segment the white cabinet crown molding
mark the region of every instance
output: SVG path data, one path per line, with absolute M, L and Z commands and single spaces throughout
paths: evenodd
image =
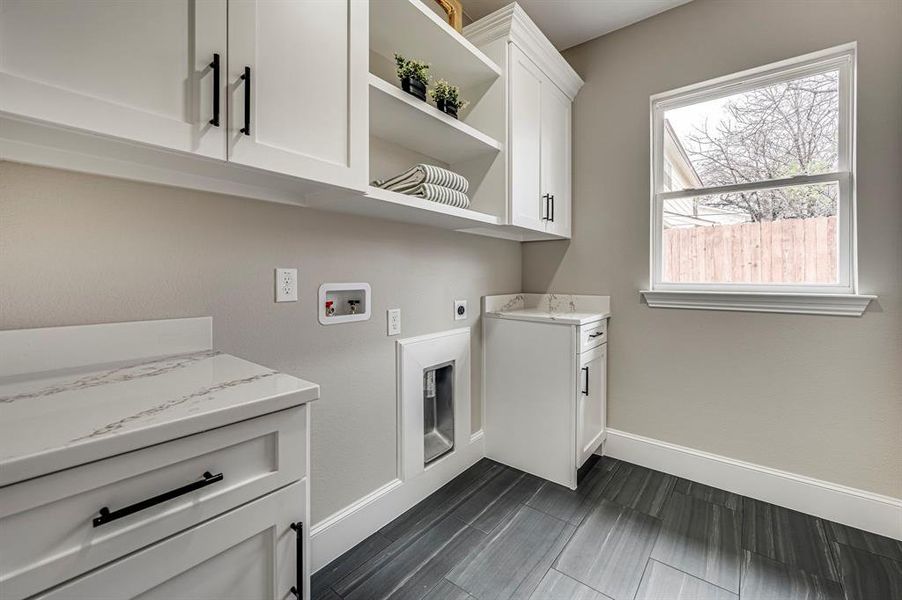
M 479 48 L 497 39 L 508 38 L 529 54 L 543 71 L 572 101 L 584 82 L 521 7 L 516 3 L 512 3 L 463 28 L 463 35 Z
M 650 308 L 675 308 L 732 311 L 827 315 L 842 316 L 861 316 L 871 301 L 878 297 L 873 295 L 853 294 L 820 294 L 761 292 L 733 292 L 658 290 L 640 290 Z

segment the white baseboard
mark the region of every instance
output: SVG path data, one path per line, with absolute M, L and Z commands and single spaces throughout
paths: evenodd
M 787 472 L 608 428 L 604 454 L 619 459 L 767 502 L 896 539 L 902 539 L 902 500 Z
M 314 573 L 341 555 L 422 500 L 484 457 L 484 446 L 483 431 L 471 435 L 470 443 L 437 462 L 422 473 L 405 481 L 395 479 L 311 527 L 311 539 L 312 553 L 311 568 Z

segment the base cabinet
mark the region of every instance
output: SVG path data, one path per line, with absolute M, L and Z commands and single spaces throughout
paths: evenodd
M 305 513 L 306 497 L 306 481 L 301 481 L 110 564 L 37 597 L 48 600 L 87 598 L 97 600 L 125 598 L 147 600 L 279 600 L 295 597 L 310 598 L 304 579 L 306 556 L 302 517 Z M 304 595 L 296 596 L 291 590 L 302 591 Z M 299 534 L 293 526 L 302 528 Z
M 602 444 L 605 436 L 606 408 L 606 325 L 604 320 L 582 326 L 487 317 L 484 322 L 485 433 L 487 457 L 572 489 L 577 487 L 577 471 Z
M 0 599 L 9 600 L 40 598 L 87 600 L 149 598 L 188 600 L 282 600 L 309 597 L 308 527 L 309 519 L 309 409 L 302 405 L 0 487 Z
M 597 348 L 580 354 L 579 376 L 581 385 L 577 395 L 576 403 L 577 407 L 577 442 L 578 464 L 582 465 L 595 451 L 602 442 L 606 424 L 605 405 L 607 344 L 603 344 Z

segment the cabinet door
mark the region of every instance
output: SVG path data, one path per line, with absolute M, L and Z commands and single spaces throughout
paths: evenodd
M 368 4 L 355 0 L 229 0 L 229 160 L 256 168 L 364 190 L 366 183 L 368 32 Z
M 225 90 L 226 0 L 112 0 L 37 2 L 30 0 L 3 0 L 0 21 L 0 112 L 182 151 L 224 159 L 226 150 L 225 93 L 217 94 L 221 126 L 212 125 L 215 75 L 211 66 L 214 54 L 219 54 L 221 68 L 220 91 Z
M 542 195 L 550 197 L 550 208 L 546 223 L 546 231 L 565 237 L 570 237 L 571 227 L 570 171 L 571 165 L 571 147 L 570 143 L 571 127 L 571 103 L 568 97 L 549 80 L 545 80 L 542 89 L 541 170 Z
M 579 382 L 577 396 L 577 466 L 581 466 L 594 452 L 603 440 L 606 418 L 606 344 L 580 355 Z
M 514 44 L 509 44 L 509 78 L 510 125 L 509 144 L 511 207 L 511 224 L 539 231 L 545 231 L 545 203 L 542 197 L 541 184 L 541 155 L 542 91 L 544 76 L 535 64 Z
M 306 481 L 301 481 L 132 554 L 61 586 L 37 598 L 59 600 L 74 598 L 164 600 L 282 600 L 293 597 L 288 590 L 303 583 L 305 598 L 309 598 L 309 587 L 303 574 L 307 572 L 306 562 L 297 559 L 306 542 L 306 536 L 298 537 L 290 524 L 305 519 Z M 299 562 L 303 563 L 301 575 L 297 571 Z

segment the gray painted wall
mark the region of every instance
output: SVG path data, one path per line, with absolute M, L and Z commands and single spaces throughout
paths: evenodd
M 482 294 L 519 292 L 521 258 L 519 244 L 433 229 L 334 214 L 238 198 L 0 162 L 0 329 L 5 329 L 212 315 L 216 348 L 321 384 L 323 397 L 312 408 L 312 506 L 314 523 L 393 479 L 396 474 L 395 337 L 386 337 L 385 308 L 402 307 L 402 338 L 476 324 Z M 318 286 L 325 281 L 366 281 L 372 285 L 374 313 L 370 321 L 325 327 L 318 324 L 315 311 Z M 273 267 L 298 267 L 300 303 L 275 304 Z M 480 361 L 473 360 L 473 431 L 481 428 Z M 472 316 L 467 322 L 452 320 L 453 299 L 468 298 Z M 478 357 L 480 329 L 473 327 L 473 354 Z
M 902 497 L 902 141 L 902 4 L 900 0 L 836 1 L 698 0 L 569 50 L 565 55 L 586 82 L 574 106 L 574 240 L 523 245 L 524 292 L 562 291 L 612 294 L 609 364 L 609 423 L 614 428 L 875 492 Z M 642 303 L 637 290 L 647 287 L 649 263 L 649 95 L 854 40 L 859 42 L 858 121 L 858 197 L 860 285 L 862 292 L 880 295 L 862 318 L 652 309 Z

